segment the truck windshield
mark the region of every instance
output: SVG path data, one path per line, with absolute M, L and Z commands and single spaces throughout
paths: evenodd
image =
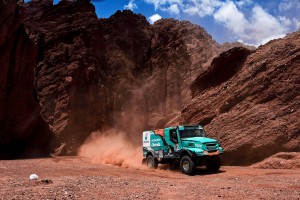
M 203 129 L 194 129 L 190 130 L 180 130 L 180 137 L 183 138 L 198 137 L 205 137 L 205 133 Z

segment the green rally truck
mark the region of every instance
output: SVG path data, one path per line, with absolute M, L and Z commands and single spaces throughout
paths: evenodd
M 190 175 L 194 173 L 196 166 L 206 165 L 207 170 L 214 172 L 219 170 L 221 165 L 220 156 L 223 152 L 223 150 L 217 140 L 205 136 L 205 131 L 201 125 L 182 125 L 180 126 L 171 127 L 143 132 L 143 161 L 149 168 L 157 168 L 158 164 L 170 164 L 170 167 L 174 169 L 180 167 L 182 173 Z

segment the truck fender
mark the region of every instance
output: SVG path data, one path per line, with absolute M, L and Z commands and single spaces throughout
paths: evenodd
M 185 150 L 181 150 L 179 154 L 180 156 L 181 159 L 182 157 L 188 155 L 189 157 L 193 157 L 193 153 L 191 151 L 184 149 Z
M 146 157 L 147 159 L 148 155 L 152 155 L 155 159 L 155 155 L 154 151 L 150 150 L 152 151 L 148 151 Z

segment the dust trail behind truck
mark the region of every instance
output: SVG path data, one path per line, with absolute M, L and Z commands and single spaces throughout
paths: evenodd
M 170 164 L 170 167 L 174 169 L 179 167 L 184 174 L 192 175 L 195 171 L 195 167 L 203 165 L 210 171 L 219 171 L 221 164 L 220 155 L 224 152 L 217 140 L 205 136 L 205 131 L 201 125 L 182 125 L 181 126 L 177 126 L 143 132 L 143 163 L 146 163 L 149 168 L 157 168 L 158 164 Z

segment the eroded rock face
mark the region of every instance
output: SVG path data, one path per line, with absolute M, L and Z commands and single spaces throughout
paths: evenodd
M 34 69 L 38 52 L 38 48 L 29 38 L 25 31 L 24 25 L 20 23 L 19 11 L 15 0 L 9 1 L 0 1 L 0 88 L 1 86 L 0 95 L 0 158 L 8 158 L 24 156 L 40 156 L 50 152 L 46 145 L 51 136 L 48 126 L 40 115 L 40 107 L 38 102 L 34 85 Z M 43 137 L 40 137 L 40 133 L 43 133 Z
M 299 94 L 300 86 L 299 82 L 300 78 L 299 70 L 300 58 L 300 33 L 296 32 L 283 39 L 275 40 L 259 48 L 248 56 L 249 52 L 242 49 L 233 49 L 222 54 L 214 60 L 206 75 L 200 75 L 193 84 L 193 88 L 197 90 L 196 95 L 191 102 L 182 111 L 182 115 L 184 123 L 194 123 L 207 124 L 206 128 L 210 136 L 218 138 L 225 149 L 224 159 L 227 164 L 248 164 L 259 161 L 269 156 L 281 151 L 299 151 L 300 145 L 299 131 L 300 123 L 300 96 Z M 226 77 L 225 81 L 221 82 L 219 77 L 217 83 L 212 74 L 231 69 L 233 63 L 236 63 L 235 68 L 240 69 L 232 75 Z M 234 56 L 233 60 L 230 55 L 235 52 L 242 53 L 241 56 Z M 217 72 L 213 70 L 218 68 Z
M 56 5 L 50 0 L 34 1 L 20 5 L 23 16 L 22 20 L 31 39 L 38 47 L 34 77 L 37 96 L 41 109 L 40 113 L 56 137 L 57 154 L 72 154 L 91 132 L 116 127 L 121 129 L 128 133 L 130 140 L 140 143 L 139 135 L 142 130 L 179 122 L 181 109 L 191 98 L 189 86 L 199 71 L 203 70 L 206 62 L 218 53 L 219 46 L 204 29 L 188 22 L 180 22 L 172 19 L 162 20 L 153 26 L 149 24 L 144 16 L 134 14 L 130 11 L 119 11 L 107 19 L 97 19 L 94 8 L 89 0 L 63 1 Z
M 107 19 L 97 19 L 94 7 L 89 0 L 63 1 L 56 5 L 50 0 L 33 0 L 28 3 L 20 3 L 19 9 L 13 0 L 9 6 L 1 1 L 1 20 L 7 20 L 1 25 L 0 52 L 1 73 L 0 77 L 1 83 L 0 100 L 1 104 L 0 117 L 1 148 L 5 150 L 10 148 L 14 149 L 14 144 L 27 144 L 17 152 L 27 149 L 32 138 L 39 142 L 35 149 L 50 150 L 58 155 L 75 154 L 77 149 L 91 132 L 99 130 L 103 131 L 113 127 L 124 130 L 132 142 L 140 145 L 140 135 L 143 130 L 187 123 L 205 124 L 210 136 L 218 138 L 225 148 L 225 160 L 230 164 L 249 164 L 260 160 L 279 151 L 295 151 L 299 150 L 299 33 L 294 34 L 284 39 L 271 42 L 254 51 L 239 44 L 217 44 L 203 28 L 185 21 L 179 21 L 172 19 L 162 19 L 153 25 L 149 24 L 144 16 L 135 14 L 130 11 L 119 11 Z
M 179 123 L 180 117 L 179 118 L 180 111 L 184 105 L 191 100 L 190 86 L 192 82 L 201 71 L 205 69 L 205 63 L 218 53 L 218 48 L 219 46 L 204 29 L 189 22 L 185 21 L 179 21 L 172 19 L 164 19 L 155 23 L 152 28 L 154 34 L 151 47 L 152 54 L 150 62 L 152 68 L 152 72 L 147 85 L 148 96 L 149 102 L 159 102 L 153 106 L 147 106 L 151 114 L 159 118 L 164 118 L 155 123 L 157 128 L 169 125 L 175 125 Z
M 200 74 L 194 82 L 192 83 L 191 88 L 193 92 L 194 93 L 203 91 L 209 89 L 229 80 L 233 76 L 239 72 L 243 65 L 247 57 L 251 52 L 250 50 L 242 47 L 235 47 L 231 49 L 222 53 L 211 62 L 211 66 Z
M 88 133 L 100 127 L 103 112 L 101 92 L 101 85 L 103 74 L 101 74 L 102 67 L 99 58 L 98 60 L 95 53 L 102 54 L 102 39 L 101 34 L 97 28 L 98 21 L 94 7 L 90 2 L 85 0 L 77 1 L 62 1 L 56 5 L 52 5 L 52 0 L 44 0 L 42 1 L 32 1 L 22 6 L 22 10 L 24 13 L 24 21 L 25 25 L 32 37 L 36 40 L 39 47 L 38 61 L 35 70 L 35 82 L 37 95 L 41 108 L 41 115 L 49 125 L 52 132 L 56 135 L 57 145 L 65 148 L 59 148 L 57 154 L 71 154 L 75 152 L 77 147 L 81 141 L 85 139 Z M 98 52 L 93 52 L 95 47 Z
M 103 35 L 104 45 L 105 46 L 104 53 L 96 56 L 104 56 L 103 72 L 105 76 L 102 86 L 104 92 L 101 96 L 105 99 L 106 106 L 104 109 L 107 114 L 104 121 L 108 122 L 108 128 L 115 127 L 130 133 L 128 138 L 132 137 L 131 140 L 137 141 L 136 132 L 143 130 L 148 124 L 145 94 L 144 88 L 151 66 L 148 64 L 151 57 L 151 41 L 153 34 L 150 28 L 150 25 L 144 16 L 134 14 L 130 11 L 119 11 L 107 19 L 99 19 L 98 23 L 98 27 Z

